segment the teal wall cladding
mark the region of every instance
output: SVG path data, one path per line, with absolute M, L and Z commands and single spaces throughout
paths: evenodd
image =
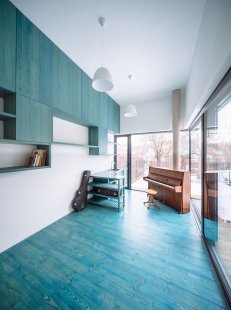
M 50 105 L 51 103 L 51 41 L 35 26 L 22 14 L 17 10 L 17 58 L 16 91 L 20 94 L 39 101 L 46 104 Z
M 1 44 L 0 53 L 0 88 L 4 88 L 11 91 L 15 91 L 15 70 L 16 56 L 15 58 L 16 50 L 16 9 L 9 1 L 5 0 L 0 0 L 0 40 Z
M 7 103 L 6 96 L 10 94 L 15 98 L 14 105 L 17 114 L 4 121 L 5 134 L 3 135 L 3 139 L 10 139 L 20 141 L 52 143 L 52 115 L 91 128 L 90 131 L 97 132 L 97 142 L 100 146 L 99 150 L 93 150 L 101 154 L 107 154 L 107 134 L 108 130 L 118 134 L 120 120 L 119 113 L 120 107 L 108 94 L 98 92 L 92 88 L 92 79 L 85 73 L 60 49 L 49 39 L 26 17 L 12 5 L 10 1 L 6 0 L 0 0 L 0 39 L 2 43 L 0 51 L 0 95 L 5 101 L 2 115 L 7 112 L 6 108 L 10 106 Z

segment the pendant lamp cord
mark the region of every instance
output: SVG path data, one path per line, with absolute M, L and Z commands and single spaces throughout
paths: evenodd
M 104 42 L 103 38 L 104 40 L 103 35 L 103 25 L 101 25 L 101 54 L 102 60 L 101 58 L 102 68 L 103 66 L 103 56 L 104 58 L 103 51 L 103 46 Z
M 103 33 L 103 28 L 106 21 L 104 17 L 100 17 L 99 19 L 99 23 L 101 27 L 101 54 L 102 60 L 101 58 L 102 68 L 103 66 L 103 60 L 104 56 L 103 51 L 104 40 Z

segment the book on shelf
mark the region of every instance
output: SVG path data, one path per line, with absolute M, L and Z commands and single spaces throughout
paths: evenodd
M 46 160 L 47 150 L 45 149 L 34 149 L 31 154 L 28 162 L 28 166 L 33 167 L 45 166 Z

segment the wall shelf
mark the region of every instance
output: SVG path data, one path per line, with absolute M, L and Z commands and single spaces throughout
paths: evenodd
M 62 145 L 73 146 L 77 147 L 90 148 L 99 148 L 99 146 L 91 145 L 80 144 L 74 143 L 63 142 L 59 142 L 53 141 L 52 144 L 57 145 Z
M 8 167 L 0 168 L 0 173 L 18 172 L 19 171 L 35 170 L 49 168 L 52 166 L 41 166 L 37 167 L 21 166 L 17 166 L 15 167 Z
M 18 140 L 4 139 L 0 139 L 0 144 L 17 144 L 21 145 L 19 144 L 28 145 L 44 145 L 48 146 L 51 144 L 49 143 L 38 142 L 32 141 L 28 141 Z
M 17 117 L 13 114 L 12 114 L 4 112 L 0 112 L 0 120 L 3 121 L 7 120 L 8 119 L 13 119 L 11 118 L 15 119 Z

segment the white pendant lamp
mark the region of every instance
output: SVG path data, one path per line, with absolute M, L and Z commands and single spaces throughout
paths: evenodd
M 130 104 L 125 107 L 124 116 L 127 117 L 135 117 L 137 115 L 137 111 L 134 105 Z
M 105 92 L 110 91 L 113 87 L 112 78 L 110 73 L 107 68 L 106 69 L 103 65 L 103 28 L 106 21 L 104 17 L 100 17 L 99 19 L 99 23 L 102 29 L 102 40 L 101 44 L 102 52 L 102 66 L 96 70 L 96 71 L 93 77 L 92 86 L 94 89 L 100 92 Z
M 130 104 L 126 106 L 124 112 L 124 116 L 127 117 L 135 117 L 137 115 L 137 111 L 135 106 L 132 104 Z M 129 81 L 130 79 L 130 82 L 133 76 L 132 74 L 129 74 L 128 77 Z

